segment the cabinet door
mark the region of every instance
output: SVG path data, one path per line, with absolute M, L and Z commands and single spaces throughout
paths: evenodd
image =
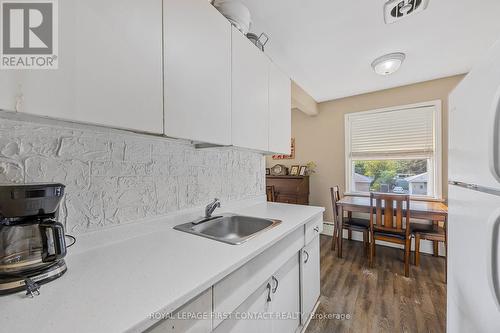
M 273 291 L 271 307 L 274 314 L 285 314 L 286 316 L 282 318 L 276 316 L 273 321 L 273 332 L 280 333 L 293 333 L 300 324 L 300 297 L 299 256 L 297 252 L 286 264 L 281 267 L 277 273 L 273 275 Z
M 307 245 L 301 250 L 301 283 L 300 287 L 301 293 L 301 301 L 302 323 L 304 325 L 311 314 L 320 295 L 320 249 L 319 234 Z
M 76 19 L 76 96 L 77 120 L 81 121 L 158 133 L 162 133 L 163 106 L 162 101 L 162 30 L 161 0 L 150 0 L 138 2 L 134 0 L 78 0 Z
M 23 96 L 22 110 L 27 113 L 69 120 L 156 133 L 163 133 L 162 70 L 162 0 L 149 0 L 138 2 L 134 0 L 59 0 L 59 69 L 52 70 L 13 71 L 7 83 L 10 87 L 7 98 L 12 98 L 13 94 Z M 0 103 L 10 110 L 16 104 L 8 100 Z M 2 85 L 7 84 L 0 79 Z
M 269 151 L 274 153 L 285 154 L 290 154 L 291 146 L 291 82 L 288 76 L 283 73 L 275 64 L 271 63 L 270 67 L 269 88 Z
M 268 151 L 269 145 L 269 71 L 270 62 L 266 55 L 262 52 L 254 45 L 239 31 L 232 27 L 232 142 L 234 146 L 248 148 L 263 151 Z
M 217 144 L 231 145 L 231 24 L 206 0 L 164 0 L 164 34 L 165 70 L 164 74 L 165 84 L 165 134 L 169 136 Z
M 0 110 L 9 111 L 15 111 L 18 98 L 19 98 L 20 87 L 21 81 L 20 77 L 21 75 L 20 71 L 9 70 L 9 71 L 3 69 L 0 73 Z
M 304 229 L 298 228 L 286 237 L 235 271 L 213 286 L 213 296 L 214 312 L 219 313 L 231 313 L 256 290 L 276 272 L 277 268 L 281 267 L 293 256 L 299 252 L 304 246 Z M 218 326 L 222 319 L 215 316 L 214 320 L 214 326 Z
M 212 327 L 210 315 L 212 308 L 212 289 L 211 288 L 173 313 L 172 318 L 166 319 L 158 323 L 154 326 L 146 330 L 146 333 L 207 333 L 211 332 Z M 195 319 L 190 317 L 193 314 L 207 314 L 206 318 Z
M 272 295 L 272 285 L 270 280 L 258 288 L 251 296 L 250 296 L 232 313 L 233 317 L 222 322 L 214 331 L 217 333 L 230 333 L 228 332 L 241 333 L 272 332 L 272 321 L 268 318 L 266 318 L 265 313 L 269 313 L 271 304 L 270 299 Z

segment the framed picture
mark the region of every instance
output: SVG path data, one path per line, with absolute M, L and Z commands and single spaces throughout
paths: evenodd
M 266 168 L 266 175 L 270 175 L 271 174 L 270 169 L 271 168 Z
M 291 154 L 289 155 L 273 155 L 272 158 L 274 160 L 293 159 L 295 159 L 295 140 L 293 137 L 291 140 Z
M 293 176 L 298 176 L 299 174 L 299 166 L 297 165 L 293 165 L 292 167 L 291 165 L 290 171 L 290 175 Z
M 300 168 L 299 175 L 302 176 L 306 176 L 307 172 L 307 166 L 301 166 Z

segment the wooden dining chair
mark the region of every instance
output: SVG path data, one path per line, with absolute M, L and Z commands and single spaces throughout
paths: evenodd
M 349 239 L 352 239 L 352 231 L 363 232 L 363 243 L 366 255 L 368 255 L 369 244 L 368 240 L 369 228 L 369 220 L 360 218 L 353 218 L 350 212 L 347 217 L 342 217 L 342 229 L 348 230 L 349 235 Z M 339 186 L 335 186 L 330 189 L 333 210 L 334 222 L 334 232 L 332 242 L 332 249 L 334 252 L 338 243 L 339 245 L 339 237 L 342 237 L 342 233 L 340 231 L 340 223 L 341 219 L 339 209 L 336 203 L 341 200 L 341 195 Z
M 275 189 L 274 185 L 270 186 L 266 186 L 266 191 L 267 201 L 270 202 L 275 202 L 276 200 L 276 196 Z
M 420 262 L 420 240 L 428 240 L 433 242 L 433 245 L 437 245 L 440 242 L 444 242 L 446 250 L 447 248 L 447 241 L 446 232 L 445 228 L 437 223 L 433 224 L 413 223 L 411 225 L 411 232 L 415 239 L 415 244 L 414 265 L 418 266 Z M 434 256 L 438 256 L 438 246 L 433 246 L 433 252 Z
M 379 240 L 402 245 L 404 246 L 404 267 L 405 277 L 409 276 L 411 242 L 410 211 L 410 197 L 406 195 L 382 193 L 370 193 L 370 233 L 371 239 L 369 257 L 370 267 L 373 267 L 375 247 L 376 240 Z M 403 217 L 404 210 L 407 212 Z M 404 218 L 406 223 L 402 223 Z

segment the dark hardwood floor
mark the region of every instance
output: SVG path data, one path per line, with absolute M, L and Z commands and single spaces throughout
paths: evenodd
M 375 268 L 369 269 L 367 259 L 364 254 L 361 242 L 344 241 L 344 258 L 339 259 L 331 249 L 331 237 L 321 235 L 321 296 L 316 318 L 312 318 L 306 333 L 361 332 L 445 332 L 446 314 L 446 288 L 444 272 L 445 259 L 422 254 L 419 268 L 411 265 L 409 278 L 404 277 L 403 256 L 402 250 L 380 246 L 376 248 Z M 333 314 L 344 314 L 347 316 L 325 319 Z

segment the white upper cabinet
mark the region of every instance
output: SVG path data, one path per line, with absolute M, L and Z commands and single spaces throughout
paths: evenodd
M 164 73 L 165 91 L 165 134 L 169 136 L 216 144 L 231 145 L 231 24 L 206 0 L 164 0 L 164 59 L 165 69 Z
M 0 107 L 12 110 L 16 104 L 13 98 L 22 96 L 19 110 L 28 113 L 56 118 L 148 132 L 163 133 L 162 72 L 162 0 L 153 0 L 141 1 L 140 6 L 136 0 L 65 0 L 59 2 L 59 68 L 54 70 L 17 70 L 9 71 L 7 80 L 0 80 L 1 88 L 9 91 L 7 96 L 0 95 L 4 100 L 0 101 Z
M 54 70 L 12 70 L 0 72 L 0 109 L 12 110 L 59 119 L 158 134 L 210 144 L 229 145 L 265 152 L 286 154 L 290 152 L 291 87 L 289 78 L 274 65 L 267 56 L 252 43 L 206 0 L 78 0 L 59 1 L 59 68 Z
M 162 101 L 162 29 L 161 0 L 153 0 L 141 1 L 140 5 L 134 0 L 79 0 L 76 15 L 76 96 L 77 120 L 149 132 L 162 133 L 163 106 Z
M 285 154 L 290 154 L 291 146 L 291 81 L 288 76 L 283 73 L 275 64 L 271 63 L 270 69 L 269 84 L 269 151 L 274 153 Z
M 254 45 L 239 31 L 233 28 L 232 39 L 232 144 L 235 146 L 253 149 L 263 151 L 268 151 L 269 129 L 269 71 L 270 61 L 265 54 Z

